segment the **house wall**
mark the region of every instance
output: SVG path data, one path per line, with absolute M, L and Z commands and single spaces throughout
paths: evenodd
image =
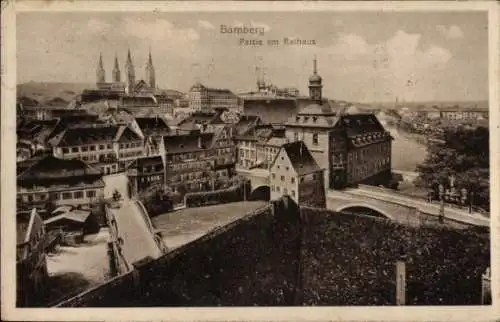
M 298 179 L 297 174 L 292 166 L 291 162 L 284 149 L 281 149 L 276 158 L 273 165 L 270 170 L 269 177 L 270 190 L 271 194 L 270 196 L 271 200 L 277 200 L 286 195 L 290 196 L 294 201 L 294 202 L 298 202 L 299 198 L 298 183 Z
M 321 169 L 325 169 L 324 174 L 324 182 L 329 183 L 330 169 L 330 133 L 323 130 L 305 127 L 287 127 L 286 132 L 286 137 L 292 142 L 300 140 L 304 142 L 313 157 Z M 317 143 L 314 142 L 315 135 L 317 135 Z

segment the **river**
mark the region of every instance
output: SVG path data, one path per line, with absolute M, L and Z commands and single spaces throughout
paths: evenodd
M 385 125 L 386 129 L 390 132 L 394 139 L 392 146 L 392 167 L 394 170 L 411 171 L 415 171 L 417 165 L 423 162 L 427 154 L 427 149 L 425 145 L 416 141 L 407 134 L 396 128 Z

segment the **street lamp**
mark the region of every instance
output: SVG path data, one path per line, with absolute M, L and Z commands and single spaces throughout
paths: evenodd
M 243 190 L 244 202 L 246 202 L 246 179 L 243 179 Z
M 445 217 L 444 210 L 444 206 L 445 192 L 445 188 L 443 184 L 439 184 L 439 192 L 440 206 L 439 217 L 439 221 L 440 223 L 444 223 L 444 215 Z

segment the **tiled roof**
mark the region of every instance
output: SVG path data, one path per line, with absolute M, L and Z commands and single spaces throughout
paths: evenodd
M 16 171 L 17 175 L 25 171 L 32 166 L 38 162 L 46 156 L 37 156 L 30 159 L 24 160 L 20 162 L 17 162 L 16 167 Z
M 73 176 L 85 176 L 90 175 L 97 176 L 102 175 L 100 170 L 96 169 L 82 161 L 77 159 L 67 160 L 57 158 L 51 155 L 42 158 L 36 161 L 27 168 L 21 173 L 17 177 L 20 181 L 32 179 L 57 178 L 65 178 Z
M 192 124 L 204 124 L 202 123 L 211 124 L 224 124 L 220 116 L 221 113 L 205 112 L 195 112 L 177 124 L 179 127 L 188 126 L 192 126 Z
M 147 156 L 145 157 L 140 157 L 131 162 L 128 166 L 128 168 L 139 168 L 144 166 L 151 165 L 163 164 L 163 161 L 161 156 Z
M 58 123 L 58 120 L 33 120 L 21 125 L 17 130 L 17 135 L 22 139 L 33 139 L 37 142 L 44 143 L 50 138 Z
M 158 105 L 154 98 L 150 96 L 125 96 L 121 98 L 120 103 L 119 105 L 124 106 L 132 106 L 130 107 L 137 106 L 156 106 Z
M 241 115 L 238 121 L 233 127 L 233 134 L 236 135 L 244 135 L 251 129 L 261 122 L 260 117 L 256 115 L 248 115 L 242 114 L 244 115 Z
M 236 135 L 235 137 L 236 139 L 247 140 L 255 140 L 264 142 L 272 136 L 274 132 L 272 125 L 268 124 L 264 124 L 266 125 L 259 125 L 249 126 L 249 127 L 246 132 L 245 132 L 241 135 Z
M 288 143 L 288 139 L 284 137 L 271 137 L 265 144 L 269 146 L 279 147 L 287 143 Z
M 94 144 L 116 142 L 125 139 L 132 139 L 136 140 L 140 139 L 139 135 L 131 130 L 127 126 L 121 125 L 105 125 L 107 126 L 102 126 L 78 128 L 68 128 L 49 141 L 53 146 L 57 146 L 61 147 L 66 146 L 76 146 L 90 144 Z
M 176 153 L 194 152 L 196 151 L 210 149 L 212 146 L 214 135 L 213 133 L 193 133 L 189 134 L 176 135 L 168 136 L 164 136 L 163 139 L 164 144 L 167 154 Z
M 294 169 L 299 176 L 323 170 L 318 166 L 318 165 L 314 158 L 311 154 L 306 145 L 301 141 L 297 141 L 289 143 L 283 145 L 282 148 L 288 156 L 291 162 Z
M 90 211 L 78 210 L 75 210 L 67 212 L 55 216 L 44 221 L 44 224 L 48 224 L 59 221 L 64 219 L 80 223 L 84 223 L 87 220 L 91 213 Z
M 347 136 L 351 137 L 362 134 L 369 133 L 381 132 L 385 132 L 384 127 L 380 123 L 374 114 L 357 114 L 353 115 L 343 115 L 340 120 L 340 125 L 345 128 Z
M 244 99 L 243 110 L 243 114 L 250 115 L 259 116 L 263 123 L 269 123 L 267 124 L 276 123 L 282 124 L 287 121 L 289 117 L 294 116 L 298 113 L 298 107 L 295 99 L 279 98 L 271 98 L 273 97 L 265 99 L 257 98 Z
M 156 135 L 165 135 L 171 131 L 165 120 L 159 117 L 146 118 L 144 117 L 137 117 L 135 119 L 141 130 L 145 136 Z

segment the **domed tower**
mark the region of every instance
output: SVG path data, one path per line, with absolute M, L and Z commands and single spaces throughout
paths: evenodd
M 96 71 L 96 84 L 105 83 L 105 71 L 103 67 L 102 54 L 100 54 L 99 59 L 98 65 Z
M 121 81 L 121 76 L 118 61 L 116 54 L 115 53 L 114 66 L 112 73 L 112 82 L 115 83 L 120 83 Z
M 322 78 L 318 75 L 317 70 L 317 64 L 316 55 L 314 58 L 314 66 L 313 75 L 310 76 L 309 81 L 309 94 L 311 99 L 315 100 L 317 104 L 322 104 Z
M 155 72 L 152 60 L 151 51 L 150 49 L 149 53 L 149 57 L 148 60 L 146 64 L 145 71 L 146 81 L 148 85 L 151 89 L 155 89 L 156 87 L 155 76 Z
M 127 59 L 125 67 L 126 77 L 126 91 L 128 95 L 133 94 L 135 85 L 135 71 L 131 56 L 130 49 L 128 51 Z

